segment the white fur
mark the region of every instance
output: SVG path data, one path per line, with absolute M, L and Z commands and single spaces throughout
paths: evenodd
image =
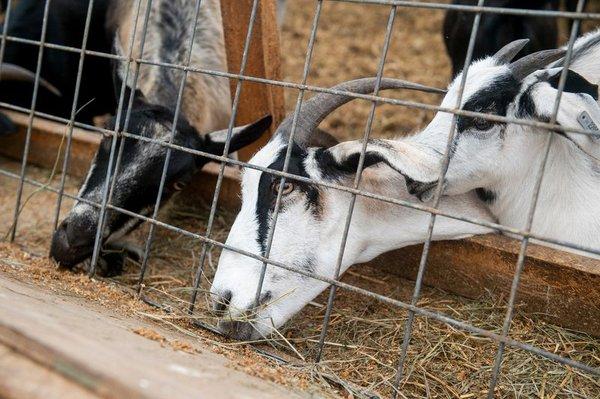
M 549 132 L 545 129 L 513 124 L 509 124 L 505 127 L 496 126 L 486 131 L 477 131 L 473 128 L 457 137 L 456 145 L 444 182 L 445 194 L 453 195 L 462 194 L 477 188 L 483 188 L 493 191 L 497 197 L 489 207 L 501 224 L 520 229 L 525 228 L 538 170 L 541 164 Z M 531 230 L 538 235 L 591 248 L 600 248 L 600 209 L 597 205 L 600 200 L 600 146 L 597 138 L 568 132 L 566 137 L 557 135 L 553 138 Z M 380 153 L 395 167 L 414 179 L 424 182 L 436 181 L 439 177 L 440 164 L 452 123 L 453 114 L 438 112 L 430 124 L 419 133 L 411 137 L 387 142 L 391 148 L 375 144 L 367 150 Z M 507 117 L 517 117 L 516 108 L 523 93 L 530 87 L 537 114 L 552 115 L 557 92 L 549 83 L 537 79 L 561 71 L 548 69 L 535 72 L 522 81 L 520 92 L 508 108 Z M 565 92 L 561 99 L 557 122 L 562 126 L 581 128 L 576 118 L 585 109 L 596 123 L 600 127 L 600 107 L 589 95 Z M 507 72 L 507 65 L 496 66 L 493 57 L 472 63 L 469 69 L 462 104 L 466 103 L 476 92 Z M 600 44 L 596 47 L 576 57 L 571 68 L 592 83 L 600 83 Z M 448 94 L 442 102 L 442 107 L 455 107 L 461 75 L 449 86 Z M 575 45 L 575 55 L 580 46 L 600 35 L 599 30 L 578 40 Z M 357 151 L 358 143 L 349 143 L 345 153 Z M 415 157 L 426 152 L 428 157 Z
M 282 210 L 279 214 L 269 259 L 306 271 L 306 264 L 310 261 L 317 275 L 333 278 L 345 221 L 351 198 L 351 194 L 332 189 L 320 188 L 322 215 L 319 219 L 306 207 L 303 195 L 298 189 L 283 197 Z M 359 196 L 354 211 L 342 264 L 341 271 L 345 271 L 350 265 L 368 261 L 387 251 L 422 242 L 426 239 L 429 214 L 412 209 L 388 204 Z M 262 293 L 270 292 L 272 298 L 267 306 L 261 307 L 253 322 L 256 329 L 254 337 L 264 335 L 283 324 L 326 288 L 328 284 L 268 264 Z M 221 256 L 211 292 L 217 301 L 227 290 L 232 293 L 228 316 L 236 318 L 253 307 L 261 269 L 263 262 L 225 249 Z M 256 212 L 258 185 L 262 172 L 246 168 L 242 182 L 242 207 L 231 229 L 226 244 L 261 256 L 257 241 L 258 227 Z M 395 172 L 386 166 L 377 166 L 365 170 L 365 190 L 409 201 L 404 183 Z M 456 239 L 489 232 L 487 228 L 439 216 L 435 226 L 433 240 Z M 492 221 L 490 214 L 478 202 L 473 193 L 443 199 L 441 206 L 443 210 L 457 214 Z M 276 138 L 253 157 L 250 163 L 267 168 L 274 161 L 284 144 Z M 309 150 L 309 155 L 304 162 L 308 175 L 316 181 L 324 181 L 313 157 L 314 152 Z

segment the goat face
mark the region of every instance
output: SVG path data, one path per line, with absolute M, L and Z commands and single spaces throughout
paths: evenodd
M 160 143 L 146 142 L 142 138 L 149 138 L 167 143 L 172 130 L 173 112 L 166 108 L 136 100 L 131 114 L 127 131 L 140 136 L 140 139 L 119 136 L 116 145 L 117 151 L 122 144 L 123 150 L 117 174 L 113 175 L 114 187 L 110 204 L 116 207 L 144 215 L 149 215 L 155 204 L 168 147 Z M 51 256 L 64 266 L 71 267 L 89 257 L 92 251 L 98 224 L 100 209 L 91 203 L 102 203 L 105 181 L 109 167 L 113 136 L 107 136 L 102 141 L 79 195 L 84 201 L 77 202 L 69 214 L 60 225 L 53 237 L 51 248 Z M 172 149 L 161 199 L 161 204 L 165 202 L 188 182 L 196 171 L 209 161 L 209 159 L 182 151 Z M 202 136 L 180 116 L 173 137 L 173 144 L 218 155 L 223 153 L 227 131 L 218 131 Z M 109 208 L 106 213 L 104 227 L 101 235 L 103 243 L 111 242 L 134 229 L 142 221 Z M 270 115 L 253 124 L 233 130 L 229 151 L 234 152 L 258 139 L 270 126 L 271 120 Z M 114 118 L 109 124 L 108 128 L 114 131 L 115 123 Z M 111 170 L 114 173 L 117 154 L 115 153 Z
M 263 261 L 232 250 L 223 249 L 211 290 L 215 312 L 221 316 L 220 329 L 225 333 L 238 339 L 256 339 L 267 335 L 284 323 L 329 285 L 325 282 L 308 276 L 314 274 L 334 279 L 337 260 L 351 198 L 350 193 L 317 185 L 321 183 L 352 185 L 359 157 L 352 157 L 344 162 L 338 162 L 334 155 L 339 153 L 345 144 L 318 130 L 311 119 L 321 120 L 334 107 L 329 107 L 324 111 L 316 106 L 335 98 L 338 106 L 350 99 L 327 94 L 319 94 L 302 105 L 288 167 L 289 173 L 311 179 L 315 184 L 286 178 L 281 195 L 281 201 L 269 254 L 269 260 L 286 265 L 289 269 L 267 264 L 261 291 L 256 295 L 263 268 Z M 420 242 L 426 238 L 428 214 L 358 196 L 341 265 L 342 272 L 355 263 L 365 262 L 388 250 Z M 242 206 L 226 241 L 228 247 L 265 257 L 268 245 L 269 231 L 274 219 L 274 209 L 281 177 L 247 167 L 242 177 Z M 374 157 L 368 156 L 361 189 L 406 200 L 409 196 L 401 176 Z M 288 117 L 280 126 L 275 137 L 253 157 L 250 163 L 262 167 L 282 171 L 288 146 L 289 131 L 292 118 Z M 440 217 L 440 224 L 436 226 L 435 238 L 456 238 L 489 231 L 481 227 Z M 476 203 L 475 196 L 459 196 L 450 200 L 455 211 L 490 220 L 487 211 Z M 341 89 L 366 92 L 374 86 L 374 78 L 365 87 L 349 83 Z M 383 88 L 391 83 L 383 81 Z
M 325 283 L 308 279 L 302 275 L 268 265 L 257 309 L 254 305 L 255 297 L 263 262 L 225 249 L 220 257 L 218 269 L 211 290 L 215 303 L 215 311 L 222 314 L 226 309 L 231 319 L 222 321 L 219 327 L 226 333 L 238 339 L 259 337 L 282 324 L 326 287 Z M 284 263 L 305 272 L 331 275 L 331 270 L 323 269 L 323 265 L 331 263 L 332 259 L 325 259 L 335 254 L 334 245 L 327 246 L 323 239 L 327 233 L 326 221 L 322 220 L 326 198 L 322 189 L 313 185 L 287 179 L 284 185 L 279 213 L 270 252 L 270 259 Z M 280 178 L 252 169 L 246 169 L 243 174 L 242 185 L 242 206 L 225 243 L 230 246 L 264 257 Z M 249 163 L 281 171 L 287 147 L 279 139 L 275 139 L 257 153 Z M 305 161 L 307 153 L 296 145 L 292 151 L 288 172 L 305 177 L 315 177 L 306 166 Z M 252 320 L 246 322 L 240 321 L 244 316 Z
M 255 300 L 263 266 L 262 261 L 225 248 L 221 255 L 211 290 L 214 311 L 222 317 L 219 327 L 227 335 L 242 340 L 263 338 L 278 328 L 328 287 L 327 283 L 309 276 L 313 274 L 333 279 L 351 199 L 350 193 L 317 185 L 323 183 L 351 186 L 354 179 L 358 157 L 339 164 L 333 154 L 339 153 L 342 143 L 329 149 L 313 147 L 304 149 L 294 144 L 288 169 L 290 173 L 312 179 L 316 183 L 308 183 L 287 179 L 283 187 L 282 197 L 269 255 L 270 260 L 286 265 L 293 270 L 267 264 L 257 305 Z M 340 271 L 344 272 L 352 264 L 366 262 L 389 250 L 421 242 L 426 239 L 429 214 L 419 211 L 358 196 L 356 201 Z M 264 257 L 272 221 L 280 178 L 254 169 L 245 169 L 242 182 L 242 206 L 226 241 L 227 246 Z M 374 193 L 408 201 L 410 196 L 400 175 L 374 157 L 367 157 L 361 188 Z M 442 206 L 445 210 L 456 214 L 493 221 L 488 212 L 478 201 L 473 192 L 465 195 L 444 198 Z M 486 228 L 440 216 L 436 224 L 433 239 L 455 239 L 491 231 Z M 251 160 L 252 164 L 276 170 L 282 170 L 287 147 L 281 140 L 275 138 Z
M 456 120 L 456 131 L 449 149 L 449 166 L 444 180 L 445 194 L 460 194 L 474 189 L 498 186 L 508 176 L 514 176 L 524 170 L 542 154 L 547 131 L 538 128 L 492 121 L 482 118 L 457 115 Z M 541 122 L 550 122 L 561 72 L 561 68 L 543 69 L 565 53 L 561 50 L 548 50 L 527 56 L 510 64 L 491 57 L 473 63 L 469 68 L 461 104 L 463 110 L 513 118 L 530 119 Z M 453 125 L 454 115 L 439 111 L 429 125 L 416 135 L 393 142 L 371 143 L 367 149 L 377 155 L 407 178 L 412 193 L 423 199 L 430 198 L 436 186 L 447 139 Z M 582 129 L 578 118 L 584 110 L 597 126 L 600 121 L 600 110 L 596 102 L 598 88 L 573 71 L 568 71 L 565 90 L 561 101 L 557 122 L 562 126 Z M 597 147 L 590 136 L 567 133 L 558 136 L 567 144 L 590 150 Z M 462 73 L 451 84 L 441 107 L 454 108 L 457 102 Z M 345 147 L 339 158 L 355 156 L 360 150 L 359 142 Z

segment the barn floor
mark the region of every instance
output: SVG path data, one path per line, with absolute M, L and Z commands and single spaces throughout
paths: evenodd
M 158 228 L 144 289 L 146 298 L 165 305 L 162 309 L 146 306 L 133 298 L 140 265 L 130 262 L 122 276 L 111 280 L 89 279 L 83 274 L 60 270 L 43 256 L 47 253 L 56 198 L 51 192 L 36 192 L 22 210 L 15 244 L 0 244 L 0 270 L 5 276 L 59 293 L 87 306 L 96 303 L 151 326 L 181 332 L 191 340 L 229 358 L 234 367 L 255 376 L 321 397 L 349 397 L 376 393 L 386 397 L 390 395 L 407 313 L 339 289 L 323 361 L 318 367 L 304 364 L 313 360 L 327 297 L 322 295 L 283 328 L 280 337 L 259 347 L 277 353 L 289 361 L 286 367 L 257 354 L 247 344 L 231 342 L 204 330 L 193 327 L 190 321 L 215 322 L 204 306 L 208 299 L 204 292 L 199 298 L 199 307 L 192 320 L 185 312 L 191 283 L 201 249 L 201 242 Z M 434 321 L 418 317 L 409 349 L 407 375 L 401 386 L 400 398 L 479 398 L 486 393 L 497 345 L 487 339 L 477 338 Z M 324 2 L 309 84 L 329 86 L 343 80 L 375 74 L 389 9 L 385 7 Z M 400 9 L 384 74 L 444 88 L 449 77 L 449 65 L 439 31 L 443 15 L 440 11 Z M 584 398 L 600 397 L 600 381 L 569 367 L 565 367 L 520 350 L 507 348 L 497 397 Z M 600 339 L 550 325 L 517 312 L 511 331 L 511 337 L 596 367 L 600 367 Z M 473 301 L 425 287 L 420 305 L 492 331 L 500 332 L 505 310 L 503 303 L 485 299 Z M 314 0 L 291 1 L 282 34 L 285 80 L 299 81 L 314 7 Z M 414 283 L 367 267 L 347 272 L 343 281 L 401 300 L 410 300 Z M 427 122 L 430 113 L 387 106 L 378 107 L 373 130 L 380 137 L 413 131 Z M 325 121 L 324 126 L 341 138 L 354 138 L 362 135 L 370 103 L 357 101 L 343 107 Z M 197 232 L 205 232 L 208 204 L 188 203 L 178 197 L 173 205 L 161 212 L 160 219 L 181 228 Z M 0 240 L 12 223 L 16 182 L 0 175 Z M 220 209 L 212 238 L 223 241 L 235 215 L 229 211 Z M 420 93 L 385 93 L 435 104 L 439 97 Z M 206 267 L 208 272 L 202 288 L 207 289 L 220 252 L 213 248 Z M 42 182 L 48 180 L 49 170 L 29 167 L 27 176 Z M 17 173 L 18 164 L 0 158 L 0 168 Z M 145 242 L 149 226 L 142 226 L 132 239 Z M 292 108 L 298 92 L 286 89 L 286 105 Z M 68 178 L 66 192 L 76 193 L 80 180 Z M 35 191 L 26 186 L 25 199 Z M 73 205 L 65 199 L 63 211 Z

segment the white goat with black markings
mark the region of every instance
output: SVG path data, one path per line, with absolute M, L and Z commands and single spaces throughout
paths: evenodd
M 532 233 L 555 241 L 546 245 L 562 247 L 563 242 L 581 247 L 600 249 L 600 191 L 600 108 L 598 104 L 598 84 L 600 80 L 600 30 L 576 40 L 556 123 L 565 128 L 587 129 L 590 134 L 560 132 L 553 138 L 532 226 Z M 541 127 L 498 122 L 459 115 L 457 119 L 456 132 L 450 150 L 450 160 L 444 183 L 444 195 L 457 195 L 476 190 L 500 223 L 518 229 L 525 228 L 537 174 L 543 158 L 549 130 Z M 511 61 L 528 40 L 518 40 L 506 46 L 493 56 L 474 62 L 469 68 L 461 106 L 464 110 L 549 123 L 554 108 L 566 49 L 546 50 Z M 430 198 L 436 187 L 446 143 L 452 124 L 453 114 L 439 111 L 429 125 L 419 133 L 406 138 L 368 143 L 368 153 L 381 159 L 406 177 L 410 192 L 424 199 Z M 355 141 L 339 145 L 334 157 L 339 163 L 359 154 L 362 143 Z M 456 104 L 462 73 L 451 84 L 441 106 L 452 109 Z M 572 250 L 590 256 L 591 252 Z
M 184 72 L 179 69 L 141 64 L 138 80 L 134 89 L 134 68 L 126 75 L 126 62 L 115 67 L 116 92 L 120 93 L 122 82 L 127 75 L 126 105 L 133 94 L 134 99 L 126 130 L 130 133 L 168 143 L 173 131 L 173 144 L 218 155 L 223 155 L 227 130 L 221 130 L 227 126 L 231 113 L 231 106 L 228 79 L 190 72 L 187 77 L 180 113 L 174 128 L 176 102 Z M 219 0 L 202 0 L 196 25 L 196 0 L 141 0 L 140 16 L 134 38 L 132 57 L 154 62 L 182 65 L 187 63 L 191 39 L 194 38 L 189 66 L 226 72 L 226 63 Z M 122 158 L 115 179 L 111 204 L 133 212 L 149 215 L 155 205 L 168 148 L 162 145 L 119 136 L 117 149 L 122 146 Z M 51 256 L 64 266 L 73 266 L 89 257 L 93 251 L 100 209 L 83 202 L 77 202 L 55 233 L 52 241 Z M 114 48 L 118 55 L 129 57 L 138 1 L 113 1 L 108 18 L 108 30 L 115 32 Z M 161 200 L 161 205 L 184 185 L 209 159 L 178 150 L 172 150 Z M 78 196 L 101 204 L 113 137 L 109 136 L 103 140 Z M 101 243 L 107 247 L 140 224 L 140 220 L 118 212 L 107 211 Z M 234 152 L 258 139 L 268 128 L 271 120 L 269 116 L 253 124 L 233 130 L 229 151 Z M 115 259 L 113 267 L 100 271 L 104 274 L 119 274 L 122 259 Z M 143 51 L 141 47 L 146 9 L 151 4 Z M 113 130 L 117 122 L 114 117 L 106 127 Z M 122 117 L 120 131 L 126 118 Z
M 286 179 L 269 258 L 303 272 L 333 278 L 351 195 L 347 192 L 321 186 L 317 183 L 351 185 L 356 173 L 358 155 L 337 163 L 332 154 L 337 153 L 337 140 L 316 128 L 325 117 L 352 97 L 321 93 L 302 104 L 295 133 L 288 171 L 293 174 L 312 179 L 315 184 Z M 222 331 L 238 339 L 258 338 L 266 335 L 284 323 L 327 287 L 328 283 L 271 265 L 267 267 L 258 308 L 254 303 L 263 262 L 229 250 L 223 250 L 211 290 L 215 302 L 214 310 L 224 316 L 220 324 Z M 426 241 L 429 213 L 358 195 L 341 267 L 342 272 L 353 264 L 367 261 L 387 251 Z M 246 168 L 242 180 L 242 206 L 226 241 L 229 246 L 262 256 L 266 255 L 267 237 L 281 178 L 268 173 Z M 365 191 L 403 200 L 411 199 L 402 178 L 392 169 L 371 157 L 367 157 L 360 187 Z M 269 143 L 250 160 L 251 164 L 278 170 L 283 169 L 293 117 L 288 116 Z M 473 192 L 444 199 L 439 207 L 450 214 L 492 221 L 492 217 Z M 490 232 L 488 228 L 446 217 L 438 217 L 433 234 L 433 240 L 454 239 Z M 338 85 L 335 89 L 368 94 L 374 90 L 375 79 L 361 79 Z M 435 89 L 391 79 L 382 79 L 381 89 L 404 88 L 435 92 Z

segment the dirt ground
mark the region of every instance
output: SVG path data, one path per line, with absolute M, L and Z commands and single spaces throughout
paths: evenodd
M 0 244 L 0 270 L 23 279 L 32 280 L 58 290 L 68 291 L 85 300 L 98 301 L 128 314 L 134 314 L 185 331 L 203 341 L 212 343 L 214 350 L 235 359 L 239 367 L 253 374 L 302 389 L 316 390 L 315 396 L 345 397 L 377 395 L 387 397 L 391 394 L 406 315 L 403 311 L 343 290 L 338 290 L 323 362 L 318 366 L 311 365 L 322 323 L 326 296 L 319 297 L 281 330 L 281 337 L 259 347 L 278 353 L 291 363 L 285 367 L 258 354 L 246 344 L 229 342 L 209 332 L 192 326 L 191 320 L 214 323 L 214 319 L 207 311 L 209 282 L 218 261 L 219 250 L 211 249 L 196 313 L 190 318 L 186 313 L 192 281 L 202 246 L 200 242 L 164 229 L 157 229 L 144 289 L 145 297 L 164 306 L 158 309 L 139 303 L 133 294 L 140 266 L 130 261 L 123 275 L 111 280 L 89 279 L 83 274 L 59 270 L 46 258 L 57 196 L 46 191 L 34 194 L 21 213 L 16 245 Z M 406 377 L 402 380 L 400 398 L 479 398 L 486 394 L 497 345 L 488 339 L 478 338 L 434 321 L 417 316 L 407 361 Z M 375 76 L 389 14 L 389 7 L 332 2 L 326 1 L 323 5 L 314 57 L 308 83 L 327 86 L 356 77 Z M 393 37 L 385 66 L 385 75 L 440 87 L 447 86 L 450 70 L 440 32 L 443 15 L 441 11 L 400 8 L 395 20 Z M 554 363 L 524 351 L 507 348 L 496 397 L 585 398 L 600 397 L 600 381 L 575 369 Z M 600 368 L 600 340 L 525 316 L 517 310 L 510 337 Z M 486 299 L 471 301 L 430 288 L 424 288 L 420 305 L 495 332 L 500 332 L 505 311 L 504 303 Z M 311 0 L 296 0 L 290 2 L 282 33 L 282 50 L 285 80 L 300 81 L 315 3 Z M 386 105 L 378 107 L 373 128 L 374 136 L 391 136 L 414 131 L 428 121 L 432 114 L 418 110 Z M 402 300 L 410 300 L 414 283 L 368 268 L 352 270 L 343 277 L 345 282 Z M 355 100 L 330 116 L 323 125 L 341 139 L 361 137 L 371 103 Z M 178 227 L 197 232 L 205 232 L 209 206 L 177 199 L 173 205 L 161 212 L 160 219 Z M 0 175 L 0 240 L 12 223 L 16 181 Z M 223 242 L 235 215 L 225 210 L 219 210 L 212 238 Z M 432 104 L 439 103 L 439 96 L 409 92 L 385 94 Z M 32 167 L 28 171 L 28 177 L 45 182 L 50 171 Z M 19 171 L 16 163 L 0 159 L 0 170 Z M 132 238 L 145 243 L 149 226 L 142 226 Z M 298 91 L 286 90 L 287 109 L 293 108 Z M 75 194 L 81 181 L 68 178 L 66 191 Z M 73 204 L 64 200 L 63 213 Z M 26 185 L 25 198 L 34 192 Z

